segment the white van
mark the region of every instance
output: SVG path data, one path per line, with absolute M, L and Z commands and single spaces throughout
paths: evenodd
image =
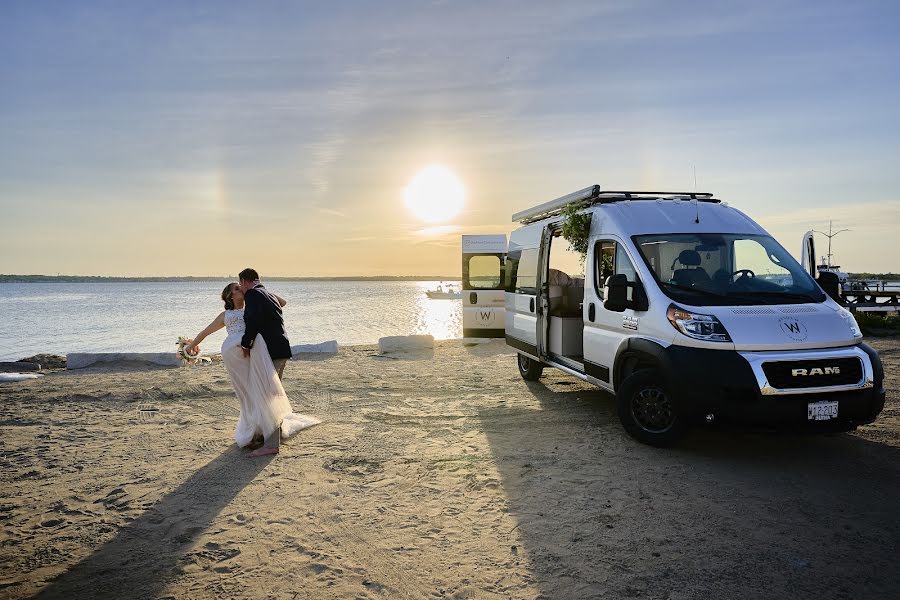
M 537 380 L 546 366 L 554 367 L 615 394 L 619 418 L 626 431 L 641 442 L 659 446 L 673 444 L 692 423 L 721 421 L 808 428 L 814 431 L 845 431 L 873 421 L 884 407 L 883 369 L 877 353 L 865 343 L 854 317 L 825 292 L 833 281 L 815 281 L 815 255 L 811 234 L 804 239 L 804 268 L 750 217 L 707 194 L 693 193 L 603 191 L 593 186 L 512 215 L 523 226 L 513 232 L 504 253 L 499 236 L 491 236 L 494 245 L 479 245 L 477 236 L 463 236 L 464 336 L 469 337 L 503 337 L 518 353 L 518 367 L 523 379 Z M 588 253 L 583 257 L 571 251 L 561 232 L 564 208 L 574 206 L 590 217 Z

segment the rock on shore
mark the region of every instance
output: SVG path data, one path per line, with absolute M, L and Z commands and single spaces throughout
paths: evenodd
M 27 358 L 21 359 L 21 362 L 35 363 L 40 364 L 42 369 L 54 370 L 57 369 L 66 369 L 66 357 L 59 355 L 42 353 Z

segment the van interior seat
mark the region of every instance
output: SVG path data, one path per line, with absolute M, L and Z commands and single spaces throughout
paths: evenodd
M 700 254 L 695 250 L 682 250 L 678 256 L 672 264 L 673 274 L 672 278 L 675 283 L 681 286 L 690 287 L 699 282 L 709 281 L 710 277 L 704 268 L 700 266 L 701 262 Z M 675 269 L 675 264 L 681 263 L 684 268 Z
M 565 273 L 556 269 L 550 269 L 548 275 L 549 310 L 551 316 L 568 317 L 578 317 L 582 315 L 581 306 L 584 296 L 584 278 L 572 277 Z
M 689 287 L 695 284 L 710 280 L 710 277 L 702 267 L 698 267 L 691 269 L 679 269 L 674 271 L 673 279 L 676 284 Z

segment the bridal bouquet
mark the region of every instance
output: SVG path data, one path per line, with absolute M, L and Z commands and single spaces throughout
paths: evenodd
M 208 362 L 209 358 L 201 357 L 199 356 L 199 352 L 196 354 L 188 354 L 185 349 L 193 340 L 188 337 L 180 336 L 176 344 L 177 348 L 176 355 L 186 364 L 192 363 L 199 360 L 201 362 Z

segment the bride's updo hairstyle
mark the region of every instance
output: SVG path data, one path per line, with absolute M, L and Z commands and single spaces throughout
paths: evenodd
M 233 298 L 232 288 L 235 284 L 234 282 L 230 282 L 224 289 L 221 295 L 226 310 L 231 310 L 235 309 Z

